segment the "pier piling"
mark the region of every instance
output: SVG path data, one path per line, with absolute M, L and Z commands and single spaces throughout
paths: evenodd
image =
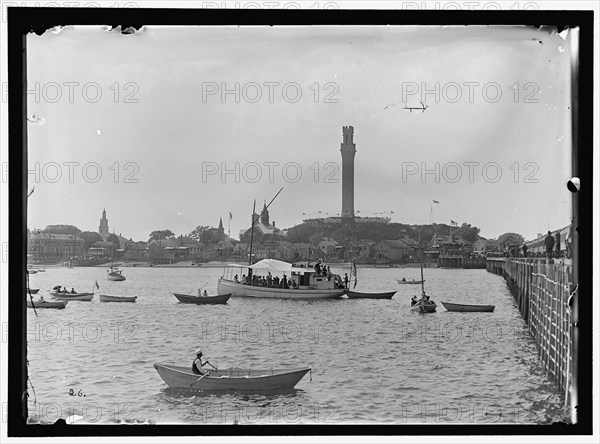
M 577 349 L 573 343 L 573 322 L 572 303 L 576 288 L 573 284 L 573 265 L 569 259 L 487 258 L 487 271 L 503 276 L 511 293 L 514 298 L 530 334 L 536 344 L 540 360 L 549 380 L 555 383 L 557 387 L 565 396 L 565 406 L 574 402 L 569 393 L 577 393 L 573 383 L 573 361 L 577 359 L 576 353 Z

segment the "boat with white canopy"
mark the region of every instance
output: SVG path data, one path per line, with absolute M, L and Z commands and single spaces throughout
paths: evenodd
M 226 268 L 223 275 L 219 280 L 217 289 L 219 295 L 230 293 L 235 297 L 276 298 L 297 300 L 339 298 L 345 293 L 340 277 L 336 275 L 329 276 L 319 273 L 314 268 L 296 266 L 292 264 L 274 259 L 264 259 L 252 265 L 229 264 Z

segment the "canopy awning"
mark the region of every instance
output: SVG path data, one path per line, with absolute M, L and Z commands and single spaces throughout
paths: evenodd
M 273 259 L 264 259 L 248 267 L 254 270 L 260 270 L 269 271 L 273 273 L 287 273 L 289 274 L 293 272 L 303 274 L 309 273 L 313 273 L 316 271 L 314 269 L 306 267 L 294 267 L 289 263 Z

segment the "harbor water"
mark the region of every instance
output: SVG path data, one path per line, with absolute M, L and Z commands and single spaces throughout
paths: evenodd
M 438 305 L 437 313 L 421 314 L 410 310 L 410 298 L 420 294 L 420 285 L 397 285 L 396 278 L 419 279 L 419 268 L 359 268 L 357 291 L 398 291 L 392 300 L 344 300 L 297 301 L 231 298 L 227 305 L 203 306 L 180 304 L 170 292 L 197 294 L 199 287 L 214 295 L 222 268 L 124 268 L 125 282 L 107 282 L 104 268 L 50 268 L 30 276 L 30 286 L 49 299 L 46 290 L 58 284 L 89 292 L 97 280 L 100 288 L 91 302 L 70 301 L 64 310 L 28 310 L 28 354 L 30 385 L 29 410 L 31 421 L 52 422 L 75 414 L 83 423 L 141 422 L 163 424 L 475 424 L 487 423 L 542 424 L 569 420 L 563 397 L 539 365 L 537 351 L 502 277 L 480 270 L 426 269 L 425 290 Z M 265 394 L 213 394 L 170 390 L 153 367 L 154 362 L 190 366 L 196 349 L 202 348 L 205 358 L 218 368 L 279 369 L 313 368 L 291 392 Z M 496 305 L 494 313 L 455 313 L 446 311 L 440 302 Z M 99 294 L 138 296 L 137 303 L 100 303 Z M 332 272 L 344 274 L 347 270 L 332 268 Z

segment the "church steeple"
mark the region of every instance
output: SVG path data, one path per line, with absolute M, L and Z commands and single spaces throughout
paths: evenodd
M 222 218 L 221 216 L 220 219 L 218 229 L 220 233 L 224 233 L 224 229 L 223 225 Z
M 109 234 L 108 219 L 107 221 L 106 214 L 106 210 L 104 209 L 103 208 L 102 217 L 100 221 L 99 230 L 98 232 L 101 237 L 103 241 L 107 241 Z
M 265 201 L 261 215 L 261 222 L 266 225 L 269 225 L 269 213 L 267 209 L 266 202 L 267 201 Z

